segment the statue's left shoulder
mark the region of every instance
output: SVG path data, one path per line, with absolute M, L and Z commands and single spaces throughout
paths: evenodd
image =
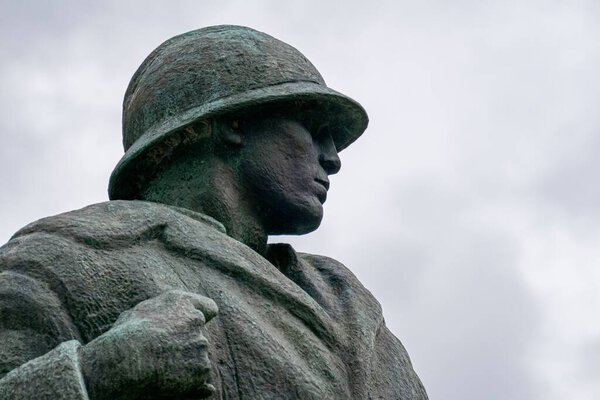
M 379 304 L 370 291 L 365 287 L 351 270 L 342 263 L 330 257 L 319 255 L 304 253 L 298 253 L 298 258 L 304 263 L 308 265 L 316 271 L 322 276 L 326 278 L 333 284 L 337 283 L 347 288 L 345 290 L 351 290 L 355 292 L 377 304 L 378 309 L 380 310 Z
M 375 329 L 383 322 L 383 316 L 381 306 L 373 295 L 360 281 L 352 271 L 340 262 L 332 258 L 326 256 L 303 253 L 298 253 L 299 263 L 306 272 L 306 273 L 314 276 L 314 280 L 321 288 L 321 293 L 325 294 L 328 298 L 328 302 L 333 308 L 338 310 L 347 316 L 349 313 L 361 318 Z

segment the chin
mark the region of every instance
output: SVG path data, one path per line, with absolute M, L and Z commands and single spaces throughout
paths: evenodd
M 309 233 L 314 231 L 320 226 L 322 219 L 322 218 L 317 221 L 310 222 L 308 221 L 302 221 L 305 223 L 301 226 L 298 226 L 296 230 L 292 233 L 289 234 L 297 235 L 301 235 Z
M 309 207 L 280 217 L 278 220 L 279 223 L 271 229 L 269 234 L 274 235 L 302 235 L 315 231 L 320 225 L 323 218 L 323 207 L 319 202 L 318 206 Z

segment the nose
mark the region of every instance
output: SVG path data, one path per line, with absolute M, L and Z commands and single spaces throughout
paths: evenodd
M 341 168 L 341 161 L 338 154 L 335 144 L 332 137 L 329 133 L 319 135 L 319 146 L 320 150 L 319 155 L 319 162 L 320 164 L 328 175 L 332 175 L 337 173 Z

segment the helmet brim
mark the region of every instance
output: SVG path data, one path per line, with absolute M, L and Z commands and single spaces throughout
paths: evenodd
M 110 200 L 123 199 L 127 200 L 136 199 L 147 178 L 153 173 L 152 169 L 160 161 L 156 151 L 150 151 L 158 147 L 183 127 L 193 122 L 262 105 L 281 103 L 294 103 L 310 105 L 311 109 L 317 110 L 328 126 L 338 151 L 345 149 L 363 133 L 368 124 L 368 116 L 363 107 L 351 98 L 325 86 L 313 82 L 303 81 L 295 81 L 252 90 L 206 103 L 174 116 L 146 131 L 126 152 L 117 164 L 110 177 L 108 192 Z

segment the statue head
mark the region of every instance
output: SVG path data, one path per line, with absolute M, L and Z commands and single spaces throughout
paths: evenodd
M 276 212 L 282 214 L 269 219 L 290 224 L 294 214 L 316 208 L 308 204 L 315 199 L 320 203 L 324 202 L 328 185 L 327 175 L 337 172 L 340 164 L 337 154 L 359 137 L 366 128 L 368 120 L 365 110 L 352 99 L 327 87 L 317 69 L 296 49 L 266 34 L 241 26 L 215 26 L 192 31 L 167 40 L 149 55 L 135 73 L 126 92 L 123 107 L 123 141 L 125 153 L 113 172 L 109 186 L 109 198 L 114 199 L 140 199 L 148 183 L 176 159 L 192 160 L 204 152 L 219 152 L 226 158 L 235 153 L 235 168 L 240 186 L 257 196 L 259 212 L 265 215 Z M 302 227 L 299 221 L 293 230 L 273 223 L 267 230 L 271 233 L 302 233 L 316 228 Z M 312 193 L 312 201 L 300 196 L 300 186 Z M 206 173 L 198 166 L 196 174 Z M 309 219 L 306 212 L 299 219 Z

